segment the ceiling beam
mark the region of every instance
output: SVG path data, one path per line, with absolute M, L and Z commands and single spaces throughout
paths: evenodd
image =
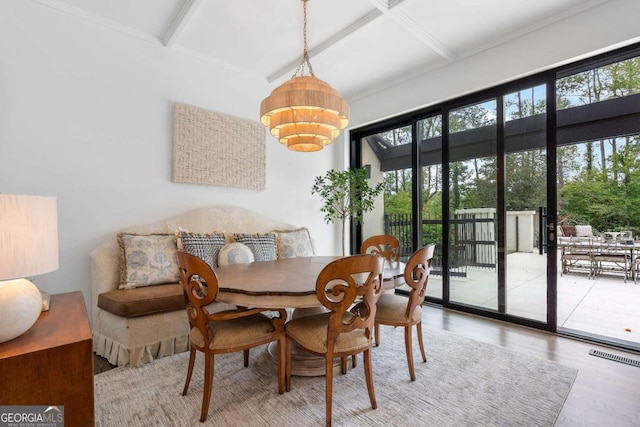
M 405 0 L 367 0 L 376 8 L 314 47 L 308 51 L 309 57 L 311 58 L 337 43 L 379 17 L 385 15 L 389 17 L 394 21 L 411 33 L 439 55 L 444 58 L 450 61 L 454 60 L 457 55 L 424 30 L 421 26 L 403 12 L 395 8 Z M 293 70 L 295 70 L 302 60 L 302 55 L 298 58 L 286 64 L 266 77 L 269 84 Z
M 335 44 L 342 40 L 351 34 L 382 15 L 380 11 L 374 8 L 373 10 L 360 18 L 330 37 L 314 47 L 308 50 L 308 55 L 311 58 Z M 302 62 L 302 55 L 296 59 L 286 64 L 274 72 L 267 76 L 267 81 L 270 83 L 276 80 L 295 69 Z
M 367 0 L 374 6 L 384 14 L 408 31 L 440 56 L 452 62 L 456 58 L 456 54 L 435 38 L 414 20 L 401 10 L 394 8 L 401 1 L 383 0 Z
M 161 42 L 167 47 L 172 48 L 179 36 L 183 33 L 189 22 L 194 15 L 196 11 L 203 2 L 203 0 L 185 0 L 185 1 L 169 27 L 165 32 Z

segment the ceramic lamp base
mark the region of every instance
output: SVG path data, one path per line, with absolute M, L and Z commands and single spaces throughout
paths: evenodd
M 0 281 L 0 343 L 11 340 L 25 333 L 36 321 L 41 313 L 42 305 L 42 298 L 39 290 L 34 284 L 25 279 L 14 279 L 16 280 Z

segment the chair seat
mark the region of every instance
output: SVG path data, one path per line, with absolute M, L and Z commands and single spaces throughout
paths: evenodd
M 392 294 L 382 293 L 377 303 L 376 322 L 384 324 L 391 323 L 391 324 L 406 323 L 418 323 L 422 318 L 422 309 L 420 305 L 416 306 L 412 313 L 412 319 L 408 319 L 406 314 L 407 308 L 407 297 Z
M 210 322 L 209 327 L 212 332 L 214 337 L 209 346 L 210 349 L 218 351 L 248 346 L 252 343 L 258 342 L 264 340 L 274 339 L 273 325 L 268 317 L 262 314 L 255 314 L 246 317 L 222 321 Z M 198 328 L 192 328 L 190 332 L 190 341 L 197 347 L 202 348 L 204 345 L 204 339 Z
M 300 343 L 310 351 L 318 353 L 327 353 L 327 335 L 329 312 L 315 315 L 303 317 L 292 320 L 285 325 L 286 332 L 291 338 Z M 366 349 L 370 344 L 370 340 L 366 336 L 364 330 L 360 329 L 356 329 L 350 332 L 341 333 L 338 337 L 334 349 L 334 353 L 353 352 Z

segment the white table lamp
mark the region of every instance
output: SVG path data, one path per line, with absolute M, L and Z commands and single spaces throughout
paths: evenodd
M 0 194 L 0 343 L 16 338 L 28 330 L 38 320 L 42 307 L 42 298 L 39 289 L 25 278 L 57 270 L 59 265 L 58 254 L 57 213 L 56 198 L 35 196 Z

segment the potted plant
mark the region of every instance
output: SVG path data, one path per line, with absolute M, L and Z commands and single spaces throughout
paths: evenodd
M 329 224 L 339 219 L 342 223 L 342 256 L 346 254 L 345 241 L 345 228 L 347 219 L 351 218 L 355 225 L 363 222 L 363 213 L 373 209 L 375 198 L 384 190 L 384 183 L 380 182 L 373 187 L 369 187 L 366 168 L 362 167 L 343 171 L 330 170 L 323 176 L 316 177 L 310 194 L 317 194 L 324 200 L 321 210 L 325 215 L 324 219 Z

